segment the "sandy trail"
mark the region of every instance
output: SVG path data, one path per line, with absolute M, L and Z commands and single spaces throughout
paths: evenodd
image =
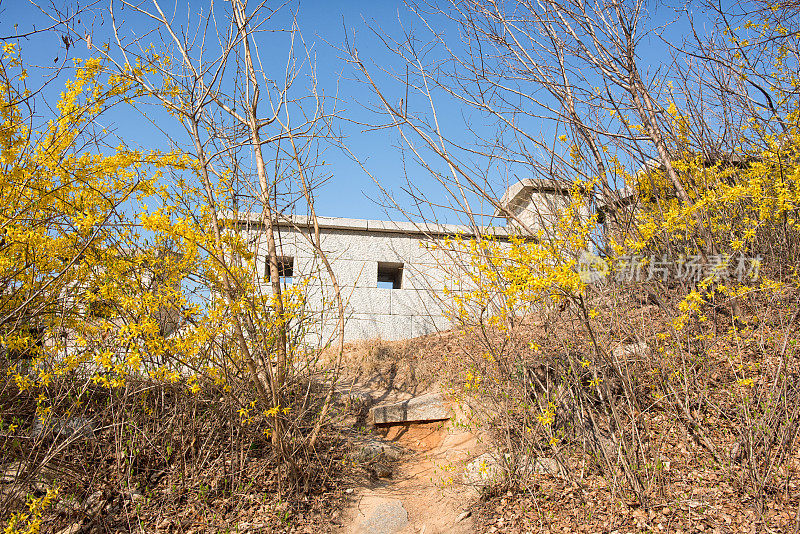
M 461 474 L 465 460 L 475 456 L 481 448 L 475 435 L 453 427 L 449 422 L 398 425 L 378 430 L 384 434 L 384 440 L 401 446 L 407 451 L 391 479 L 379 479 L 371 486 L 356 488 L 350 507 L 345 514 L 345 525 L 342 534 L 465 534 L 474 532 L 471 518 L 465 516 L 468 506 L 478 498 L 474 488 L 461 484 Z

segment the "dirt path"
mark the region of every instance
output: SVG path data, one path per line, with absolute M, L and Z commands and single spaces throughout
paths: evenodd
M 384 430 L 384 440 L 402 446 L 406 451 L 391 479 L 379 479 L 372 486 L 355 489 L 342 531 L 343 534 L 465 534 L 473 532 L 472 519 L 464 514 L 469 506 L 478 497 L 474 489 L 461 483 L 461 474 L 465 460 L 476 455 L 480 448 L 477 438 L 471 433 L 454 428 L 451 423 L 426 423 L 396 426 Z

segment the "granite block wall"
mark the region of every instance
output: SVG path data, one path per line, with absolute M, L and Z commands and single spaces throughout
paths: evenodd
M 395 340 L 425 335 L 450 326 L 440 302 L 445 272 L 438 263 L 443 260 L 430 249 L 431 238 L 421 233 L 400 233 L 387 221 L 365 221 L 337 219 L 321 228 L 321 243 L 338 281 L 346 304 L 346 341 L 377 338 Z M 279 256 L 292 261 L 292 283 L 297 283 L 305 277 L 309 279 L 307 306 L 312 313 L 321 313 L 327 302 L 330 310 L 319 317 L 319 331 L 312 334 L 323 339 L 332 339 L 336 326 L 333 287 L 321 261 L 316 257 L 313 247 L 297 228 L 281 227 L 277 239 Z M 378 287 L 378 263 L 402 266 L 400 288 Z M 267 245 L 261 242 L 257 256 L 266 283 Z M 250 237 L 256 239 L 255 230 Z

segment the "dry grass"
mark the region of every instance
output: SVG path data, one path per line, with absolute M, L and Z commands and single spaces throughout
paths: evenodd
M 490 431 L 495 449 L 529 462 L 532 457 L 557 458 L 565 472 L 558 476 L 529 474 L 521 461 L 504 482 L 487 492 L 477 516 L 479 526 L 502 532 L 549 531 L 624 532 L 653 531 L 786 532 L 795 528 L 800 507 L 798 433 L 800 402 L 800 362 L 797 357 L 796 290 L 789 288 L 776 295 L 743 299 L 737 322 L 716 304 L 708 304 L 705 321 L 695 315 L 681 332 L 671 328 L 678 296 L 662 292 L 654 304 L 646 294 L 605 292 L 589 302 L 599 313 L 589 328 L 568 306 L 528 318 L 510 331 L 467 329 L 396 342 L 375 340 L 346 346 L 343 377 L 376 389 L 392 389 L 414 394 L 438 386 L 463 402 L 474 423 Z M 49 518 L 59 528 L 76 522 L 101 531 L 127 530 L 135 524 L 168 532 L 211 532 L 241 524 L 258 525 L 274 530 L 323 531 L 332 527 L 346 487 L 363 474 L 347 460 L 347 439 L 330 429 L 313 457 L 297 457 L 300 468 L 314 475 L 307 492 L 281 496 L 281 466 L 274 465 L 260 427 L 241 427 L 236 407 L 208 387 L 199 397 L 142 384 L 133 385 L 124 399 L 111 399 L 105 390 L 91 390 L 81 414 L 102 420 L 94 441 L 71 444 L 48 459 L 22 442 L 5 438 L 2 444 L 8 458 L 39 462 L 40 468 L 67 473 L 63 500 Z M 36 405 L 34 393 L 22 398 L 7 386 L 2 399 L 3 419 L 16 417 L 31 425 Z M 612 355 L 614 347 L 635 342 L 646 342 L 651 352 Z M 99 490 L 105 507 L 102 516 L 91 516 L 86 505 Z M 544 426 L 540 417 L 552 407 L 552 422 Z M 136 501 L 130 497 L 134 488 L 144 495 Z M 590 384 L 598 376 L 603 387 Z
M 81 532 L 217 532 L 252 526 L 273 532 L 330 532 L 330 519 L 344 499 L 345 480 L 361 475 L 345 461 L 349 448 L 345 437 L 330 428 L 323 433 L 314 454 L 295 455 L 294 462 L 307 482 L 305 492 L 286 484 L 288 465 L 277 465 L 265 432 L 265 420 L 242 425 L 235 392 L 230 395 L 206 383 L 199 394 L 191 394 L 186 388 L 130 378 L 124 389 L 111 391 L 100 387 L 86 388 L 79 405 L 67 395 L 52 407 L 57 418 L 80 416 L 92 420 L 96 429 L 90 439 L 71 439 L 56 435 L 31 437 L 31 430 L 36 424 L 36 391 L 19 392 L 9 383 L 1 389 L 0 412 L 4 421 L 16 420 L 21 428 L 12 436 L 0 435 L 3 473 L 11 466 L 22 466 L 18 473 L 9 473 L 0 485 L 0 508 L 5 518 L 28 498 L 40 496 L 50 485 L 60 487 L 59 501 L 43 515 L 44 532 L 56 532 L 73 525 Z M 76 391 L 73 377 L 52 385 L 57 390 Z
M 472 409 L 475 423 L 491 430 L 495 448 L 520 459 L 543 456 L 558 459 L 567 474 L 559 477 L 527 474 L 522 466 L 489 493 L 477 520 L 487 531 L 512 532 L 540 531 L 631 532 L 645 531 L 786 532 L 796 528 L 800 508 L 798 432 L 800 428 L 800 365 L 796 348 L 800 338 L 795 314 L 798 291 L 790 287 L 779 292 L 742 298 L 736 321 L 724 304 L 710 303 L 681 330 L 673 329 L 680 292 L 617 291 L 594 295 L 590 303 L 599 313 L 589 329 L 569 307 L 530 317 L 511 331 L 468 329 L 404 342 L 371 344 L 351 352 L 351 371 L 385 377 L 387 369 L 394 369 L 393 384 L 404 384 L 409 375 L 421 383 L 438 383 Z M 613 348 L 632 343 L 647 343 L 649 351 L 613 355 Z M 539 418 L 552 405 L 553 423 L 544 426 Z
M 459 344 L 457 332 L 443 332 L 409 340 L 393 341 L 375 339 L 346 343 L 343 358 L 343 379 L 377 390 L 396 390 L 413 394 L 424 392 L 441 383 L 448 367 L 449 350 Z

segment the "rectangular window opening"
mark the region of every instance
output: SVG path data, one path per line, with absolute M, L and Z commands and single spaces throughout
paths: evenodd
M 397 289 L 401 289 L 402 283 L 403 263 L 387 262 L 378 262 L 378 269 L 377 280 L 379 288 Z
M 279 280 L 282 285 L 291 285 L 293 280 L 293 269 L 294 257 L 283 257 L 281 256 L 277 258 L 278 264 L 278 274 Z M 269 258 L 267 258 L 265 272 L 268 281 L 270 278 L 270 263 Z

